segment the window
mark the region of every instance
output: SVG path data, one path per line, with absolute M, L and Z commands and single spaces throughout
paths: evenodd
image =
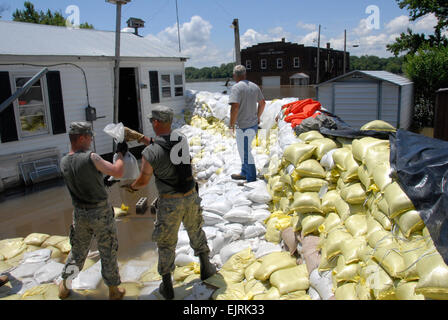
M 298 57 L 294 57 L 293 63 L 294 63 L 293 67 L 296 68 L 300 68 L 300 58 Z
M 279 69 L 283 68 L 283 62 L 282 58 L 277 58 L 276 63 L 277 61 L 277 69 Z
M 249 70 L 251 69 L 251 60 L 246 60 L 246 69 Z
M 267 60 L 265 59 L 261 59 L 260 63 L 261 61 L 261 69 L 266 69 L 267 67 Z
M 162 75 L 161 76 L 161 81 L 162 93 L 162 97 L 167 98 L 171 97 L 171 83 L 170 74 L 164 74 Z
M 183 78 L 182 74 L 175 74 L 174 77 L 175 95 L 176 96 L 183 96 Z
M 47 110 L 44 99 L 41 80 L 38 80 L 28 91 L 19 97 L 17 106 L 16 107 L 16 115 L 19 121 L 19 132 L 21 137 L 26 137 L 49 133 L 49 127 L 47 117 Z M 17 90 L 24 86 L 32 77 L 16 77 L 15 82 L 16 90 Z

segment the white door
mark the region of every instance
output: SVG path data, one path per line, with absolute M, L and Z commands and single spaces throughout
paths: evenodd
M 262 86 L 265 87 L 279 87 L 280 85 L 280 76 L 265 76 L 267 77 L 262 77 Z
M 335 114 L 338 116 L 349 125 L 356 129 L 358 129 L 368 122 L 372 121 L 377 119 L 378 99 L 378 84 L 372 83 L 345 83 L 343 84 L 335 84 L 334 98 L 335 108 Z

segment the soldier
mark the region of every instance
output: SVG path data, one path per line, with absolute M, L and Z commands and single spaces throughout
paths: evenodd
M 117 286 L 121 283 L 119 274 L 117 258 L 118 242 L 113 208 L 108 201 L 108 195 L 103 182 L 103 174 L 121 177 L 124 171 L 123 157 L 126 153 L 128 148 L 126 142 L 117 144 L 118 157 L 114 165 L 90 150 L 93 134 L 91 126 L 86 122 L 71 122 L 69 133 L 71 145 L 71 151 L 61 159 L 61 170 L 72 200 L 74 208 L 73 215 L 73 223 L 70 228 L 70 243 L 72 247 L 62 273 L 62 280 L 59 286 L 59 298 L 64 299 L 69 296 L 70 291 L 67 287 L 67 278 L 73 279 L 83 267 L 93 236 L 96 238 L 101 260 L 102 276 L 105 283 L 109 288 L 109 298 L 113 300 L 121 299 L 125 295 L 125 290 Z
M 200 258 L 200 266 L 201 280 L 205 280 L 216 273 L 216 268 L 209 260 L 209 250 L 205 233 L 202 229 L 203 222 L 202 211 L 200 205 L 201 199 L 198 195 L 195 182 L 192 176 L 190 167 L 189 176 L 179 179 L 179 172 L 173 163 L 177 164 L 171 156 L 171 149 L 178 148 L 178 142 L 182 147 L 182 159 L 185 164 L 185 155 L 190 166 L 187 137 L 171 129 L 173 114 L 172 109 L 164 106 L 157 106 L 149 117 L 151 123 L 156 134 L 156 138 L 142 152 L 142 163 L 140 176 L 131 184 L 125 187 L 132 193 L 147 185 L 154 173 L 156 186 L 159 192 L 159 199 L 157 215 L 152 239 L 157 243 L 159 256 L 158 265 L 158 271 L 162 278 L 162 282 L 158 290 L 167 300 L 174 299 L 174 294 L 171 275 L 175 268 L 175 250 L 178 239 L 178 232 L 181 221 L 187 230 L 194 253 Z M 180 137 L 180 142 L 176 138 Z

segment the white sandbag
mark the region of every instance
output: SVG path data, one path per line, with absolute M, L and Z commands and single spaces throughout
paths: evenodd
M 253 202 L 246 197 L 248 196 L 242 193 L 240 195 L 234 198 L 228 198 L 232 203 L 234 208 L 240 206 L 250 206 L 252 203 Z
M 275 244 L 271 242 L 268 242 L 264 240 L 261 240 L 259 243 L 258 248 L 255 252 L 255 255 L 257 259 L 258 259 L 264 256 L 273 252 L 278 252 L 282 251 L 282 248 L 280 244 Z
M 254 211 L 257 210 L 265 210 L 269 209 L 269 206 L 266 204 L 261 204 L 253 203 L 251 206 L 253 215 L 254 213 Z
M 313 287 L 309 287 L 308 292 L 308 294 L 311 298 L 311 300 L 322 300 L 318 292 Z
M 227 198 L 223 197 L 219 197 L 218 199 L 204 207 L 203 210 L 223 216 L 225 214 L 232 208 L 232 202 L 230 202 Z
M 93 290 L 97 288 L 102 278 L 101 271 L 101 260 L 100 260 L 89 268 L 80 272 L 76 278 L 72 281 L 71 285 L 72 289 L 83 290 Z
M 49 249 L 40 249 L 42 250 L 38 250 L 30 252 L 25 253 L 22 258 L 22 262 L 20 262 L 24 264 L 28 263 L 32 263 L 45 262 L 49 260 L 51 256 L 52 251 Z
M 34 280 L 39 284 L 52 282 L 55 279 L 61 274 L 64 267 L 64 264 L 56 262 L 51 260 L 51 261 L 47 263 L 37 270 L 34 274 Z
M 124 166 L 124 170 L 123 175 L 119 178 L 110 176 L 109 181 L 116 180 L 134 180 L 138 178 L 140 174 L 140 171 L 137 160 L 134 155 L 130 152 L 126 152 L 125 156 L 123 158 Z M 113 159 L 113 163 L 117 162 L 118 157 L 118 153 L 115 153 Z
M 147 261 L 133 260 L 131 260 L 119 268 L 120 277 L 122 282 L 138 282 L 142 274 L 149 269 L 149 265 Z
M 220 255 L 221 261 L 224 265 L 230 257 L 239 252 L 240 252 L 245 249 L 251 247 L 251 243 L 249 241 L 245 240 L 240 240 L 231 243 L 225 246 L 220 250 Z
M 42 262 L 28 263 L 22 263 L 18 265 L 18 266 L 8 273 L 13 277 L 16 278 L 21 279 L 29 277 L 33 277 L 33 276 L 36 272 L 38 270 L 46 264 L 43 260 Z
M 38 286 L 39 284 L 33 279 L 35 278 L 26 278 L 21 281 L 21 287 L 19 291 L 15 294 L 22 295 L 28 290 Z
M 175 265 L 181 267 L 185 266 L 193 262 L 199 263 L 199 259 L 197 257 L 189 255 L 182 253 L 183 254 L 176 255 L 175 261 Z
M 332 289 L 333 288 L 333 284 L 331 270 L 320 273 L 318 269 L 314 269 L 310 274 L 310 286 L 314 288 L 319 294 L 322 300 L 328 300 L 332 297 L 334 296 Z
M 333 153 L 338 149 L 334 149 L 332 150 L 331 150 L 324 155 L 320 161 L 320 163 L 323 167 L 327 169 L 327 171 L 332 170 L 334 167 Z
M 243 237 L 244 239 L 248 239 L 258 237 L 264 235 L 266 231 L 266 228 L 261 223 L 257 222 L 254 225 L 246 226 L 243 232 Z
M 186 245 L 182 246 L 176 247 L 176 251 L 175 252 L 176 256 L 182 254 L 186 254 L 188 255 L 190 251 L 191 248 L 190 245 Z
M 256 203 L 267 203 L 273 199 L 267 190 L 266 187 L 261 187 L 256 189 L 255 189 L 247 194 L 247 198 L 252 201 Z
M 227 221 L 239 223 L 246 223 L 253 222 L 252 209 L 248 206 L 237 206 L 239 207 L 235 207 L 228 212 L 222 217 L 227 220 Z
M 225 220 L 220 215 L 206 211 L 203 211 L 202 213 L 204 221 L 204 225 L 214 226 L 215 225 L 219 223 L 225 222 Z
M 182 247 L 188 245 L 189 245 L 190 240 L 188 234 L 186 230 L 181 230 L 178 232 L 178 236 L 177 247 Z
M 227 244 L 227 240 L 224 235 L 222 232 L 218 231 L 215 237 L 212 241 L 213 241 L 213 248 L 212 255 L 219 254 L 220 250 Z
M 232 241 L 237 240 L 239 239 L 244 230 L 244 228 L 242 224 L 238 223 L 231 223 L 226 225 L 226 229 L 224 233 L 224 237 L 227 238 L 231 238 Z
M 206 235 L 206 238 L 209 240 L 215 238 L 218 231 L 218 228 L 210 226 L 206 226 L 202 228 Z
M 268 210 L 262 209 L 252 210 L 252 216 L 254 221 L 258 221 L 261 222 L 267 219 L 271 214 L 272 213 Z

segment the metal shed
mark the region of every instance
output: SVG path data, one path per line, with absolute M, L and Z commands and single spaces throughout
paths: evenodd
M 413 82 L 407 78 L 385 71 L 364 71 L 356 70 L 322 83 L 316 86 L 316 94 L 317 98 L 326 109 L 340 117 L 348 124 L 353 127 L 358 129 L 368 122 L 379 119 L 387 122 L 398 128 L 409 129 L 412 120 L 413 110 Z

